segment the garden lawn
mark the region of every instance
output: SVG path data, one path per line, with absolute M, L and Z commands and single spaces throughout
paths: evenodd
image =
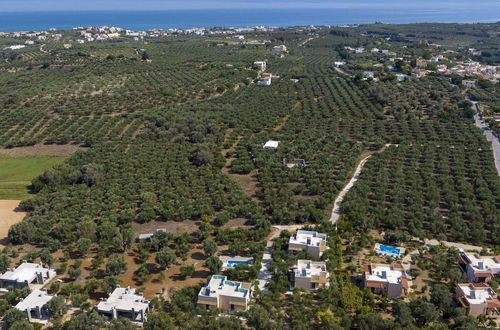
M 18 200 L 28 198 L 30 194 L 29 189 L 32 179 L 42 174 L 46 170 L 57 164 L 61 163 L 66 157 L 31 157 L 13 158 L 0 156 L 0 200 Z

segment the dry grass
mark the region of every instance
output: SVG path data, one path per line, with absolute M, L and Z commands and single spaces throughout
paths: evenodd
M 8 240 L 7 236 L 9 228 L 14 224 L 20 222 L 24 218 L 26 214 L 25 212 L 21 212 L 17 210 L 20 200 L 0 200 L 0 247 L 4 247 L 8 244 Z

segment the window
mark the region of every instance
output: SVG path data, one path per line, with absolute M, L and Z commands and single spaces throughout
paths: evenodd
M 231 304 L 230 306 L 230 310 L 231 312 L 235 310 L 235 308 L 234 304 Z

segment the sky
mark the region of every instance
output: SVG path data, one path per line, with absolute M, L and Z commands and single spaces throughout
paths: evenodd
M 69 0 L 0 0 L 0 12 L 48 11 L 71 11 L 94 10 L 158 10 L 181 9 L 219 9 L 224 8 L 228 9 L 249 8 L 355 8 L 359 7 L 364 8 L 370 7 L 375 8 L 391 7 L 393 6 L 409 8 L 415 7 L 428 6 L 432 8 L 436 6 L 443 7 L 451 5 L 455 6 L 470 0 L 420 0 L 416 1 L 396 0 L 181 0 Z M 481 0 L 481 1 L 494 3 L 500 0 Z

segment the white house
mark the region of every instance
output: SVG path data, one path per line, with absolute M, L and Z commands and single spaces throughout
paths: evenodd
M 467 88 L 471 88 L 475 87 L 476 81 L 474 80 L 463 80 L 462 83 L 462 85 L 466 86 Z
M 298 230 L 295 236 L 291 236 L 289 240 L 289 245 L 288 250 L 292 252 L 305 251 L 313 256 L 318 259 L 320 258 L 323 253 L 327 248 L 327 235 L 325 234 L 312 231 L 302 230 Z
M 253 63 L 253 67 L 259 70 L 260 71 L 265 71 L 267 67 L 267 63 L 264 61 L 256 61 Z
M 363 77 L 366 79 L 372 78 L 373 80 L 374 76 L 374 72 L 370 71 L 366 71 L 363 73 Z
M 0 288 L 7 288 L 10 286 L 17 288 L 27 287 L 33 284 L 45 284 L 57 275 L 54 269 L 45 268 L 42 264 L 24 262 L 15 269 L 11 269 L 7 270 L 4 274 L 0 276 Z
M 49 312 L 47 306 L 48 302 L 54 298 L 53 296 L 49 296 L 45 290 L 40 290 L 34 289 L 28 296 L 21 300 L 15 307 L 17 309 L 21 311 L 26 313 L 28 318 L 29 322 L 47 323 L 50 317 Z
M 468 253 L 462 253 L 459 260 L 459 264 L 462 269 L 466 274 L 469 282 L 486 282 L 490 281 L 494 277 L 500 275 L 500 256 L 480 256 L 476 254 Z
M 313 290 L 319 288 L 324 288 L 329 286 L 329 278 L 330 274 L 327 270 L 325 262 L 314 261 L 308 260 L 303 260 L 299 259 L 296 265 L 292 269 L 292 287 L 297 288 L 302 288 L 308 290 Z
M 257 80 L 257 85 L 260 86 L 270 86 L 272 82 L 272 78 L 270 77 L 264 77 Z
M 212 308 L 217 308 L 226 312 L 241 311 L 247 311 L 251 296 L 251 284 L 242 282 L 228 281 L 226 276 L 218 275 L 213 275 L 210 280 L 207 286 L 201 288 L 198 295 L 198 299 L 197 303 L 199 307 L 207 309 Z
M 389 299 L 394 299 L 407 294 L 408 286 L 407 276 L 405 270 L 401 265 L 397 264 L 389 265 L 391 264 L 370 264 L 364 266 L 364 287 L 368 288 L 377 293 L 385 291 Z
M 274 46 L 273 48 L 273 52 L 276 54 L 280 54 L 286 52 L 287 52 L 287 47 L 284 45 L 280 45 L 278 46 Z
M 100 314 L 113 319 L 122 318 L 127 318 L 136 324 L 142 326 L 146 319 L 146 315 L 149 311 L 149 301 L 144 298 L 141 294 L 136 294 L 135 288 L 125 288 L 117 287 L 106 300 L 101 301 L 96 307 L 96 311 Z
M 402 74 L 396 74 L 396 80 L 400 82 L 404 82 L 406 78 L 406 75 Z
M 455 289 L 455 298 L 460 306 L 466 309 L 469 315 L 476 316 L 483 314 L 488 315 L 492 315 L 499 316 L 500 302 L 496 293 L 487 283 L 463 283 L 457 285 Z

